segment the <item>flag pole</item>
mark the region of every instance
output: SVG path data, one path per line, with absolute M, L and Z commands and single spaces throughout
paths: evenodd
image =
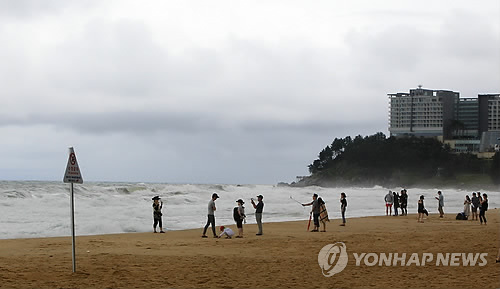
M 74 273 L 76 272 L 76 268 L 75 249 L 75 234 L 74 215 L 74 185 L 72 181 L 71 183 L 70 191 L 71 197 L 70 196 L 71 206 L 71 224 L 72 244 L 72 272 Z

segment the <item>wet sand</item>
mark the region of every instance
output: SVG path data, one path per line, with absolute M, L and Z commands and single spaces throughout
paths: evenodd
M 72 273 L 71 237 L 0 240 L 0 288 L 230 288 L 451 288 L 500 288 L 500 263 L 494 263 L 500 244 L 500 221 L 498 208 L 487 211 L 488 225 L 483 227 L 476 221 L 457 221 L 454 214 L 447 214 L 443 220 L 433 213 L 422 223 L 417 223 L 415 215 L 392 217 L 371 217 L 348 219 L 347 226 L 342 227 L 339 220 L 332 220 L 327 227 L 327 232 L 306 232 L 307 221 L 275 223 L 264 223 L 264 236 L 256 236 L 256 225 L 245 225 L 245 237 L 241 239 L 227 239 L 201 238 L 201 229 L 180 231 L 170 231 L 165 234 L 139 233 L 87 236 L 76 236 L 77 273 Z M 487 253 L 486 266 L 436 266 L 435 261 L 422 266 L 411 265 L 407 266 L 367 266 L 362 262 L 358 267 L 352 253 L 407 253 L 407 255 L 429 253 Z M 343 271 L 329 278 L 323 276 L 318 260 L 318 254 L 324 245 L 344 241 L 348 254 L 348 263 Z M 236 227 L 231 223 L 231 228 L 236 232 Z

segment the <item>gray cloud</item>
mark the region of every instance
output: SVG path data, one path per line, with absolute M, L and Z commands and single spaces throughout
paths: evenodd
M 35 0 L 20 0 L 10 1 L 0 1 L 0 16 L 12 19 L 16 19 L 24 21 L 46 16 L 62 14 L 67 9 L 71 8 L 80 10 L 89 9 L 95 6 L 99 2 L 92 0 L 83 1 L 67 0 L 68 1 L 60 0 L 45 0 L 41 1 Z
M 461 90 L 463 97 L 485 92 L 498 92 L 500 49 L 497 22 L 476 12 L 452 11 L 436 14 L 423 11 L 381 9 L 354 15 L 364 25 L 349 23 L 349 13 L 341 14 L 346 26 L 352 28 L 337 42 L 321 41 L 304 33 L 282 40 L 282 35 L 276 33 L 274 42 L 259 39 L 257 34 L 229 33 L 227 37 L 214 38 L 215 44 L 211 43 L 209 27 L 200 33 L 207 41 L 176 43 L 168 27 L 138 16 L 128 17 L 112 9 L 99 13 L 97 1 L 79 14 L 73 3 L 56 7 L 60 2 L 26 2 L 6 1 L 18 4 L 3 4 L 9 16 L 0 21 L 0 54 L 4 57 L 0 72 L 0 133 L 5 136 L 0 147 L 0 176 L 23 178 L 22 167 L 34 167 L 24 178 L 60 178 L 57 164 L 50 160 L 59 158 L 59 146 L 74 145 L 81 154 L 90 179 L 152 181 L 264 183 L 293 180 L 293 176 L 307 173 L 307 166 L 333 138 L 360 134 L 365 135 L 387 130 L 387 93 L 405 91 L 421 83 L 428 88 Z M 67 24 L 68 14 L 80 17 L 69 26 L 52 33 L 47 28 Z M 320 22 L 322 31 L 335 32 L 338 27 L 333 23 Z M 284 13 L 282 22 L 271 30 L 278 31 L 290 21 Z M 186 38 L 193 37 L 192 27 L 187 27 Z M 320 37 L 330 38 L 327 32 Z M 41 171 L 47 167 L 52 173 Z

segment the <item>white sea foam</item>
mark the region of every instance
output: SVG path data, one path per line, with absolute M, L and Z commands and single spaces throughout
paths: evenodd
M 168 230 L 174 230 L 204 227 L 206 221 L 207 205 L 213 192 L 217 192 L 221 198 L 217 200 L 216 221 L 218 225 L 235 223 L 232 219 L 232 210 L 237 199 L 241 198 L 245 200 L 248 223 L 255 223 L 250 198 L 262 194 L 265 201 L 264 222 L 303 220 L 309 217 L 310 207 L 304 208 L 291 199 L 290 196 L 303 203 L 310 202 L 312 193 L 318 193 L 326 201 L 331 219 L 340 218 L 339 205 L 339 192 L 346 192 L 348 202 L 347 217 L 385 215 L 383 199 L 388 190 L 382 187 L 366 188 L 330 188 L 310 187 L 302 188 L 280 187 L 269 185 L 208 185 L 184 184 L 109 183 L 87 182 L 81 185 L 75 183 L 75 219 L 77 235 L 135 232 L 146 232 L 152 230 L 152 196 L 159 195 L 164 202 L 163 215 L 164 227 Z M 0 181 L 0 239 L 15 238 L 65 236 L 70 235 L 70 218 L 69 185 L 57 182 L 24 182 Z M 423 194 L 426 198 L 426 207 L 432 213 L 437 213 L 436 189 L 409 189 L 408 213 L 416 213 L 418 195 Z M 451 219 L 463 209 L 463 200 L 468 191 L 443 189 L 445 200 L 445 211 Z M 490 208 L 500 207 L 500 192 L 483 191 L 489 195 Z

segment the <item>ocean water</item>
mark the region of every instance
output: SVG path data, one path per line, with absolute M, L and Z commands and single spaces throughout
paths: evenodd
M 74 185 L 75 205 L 75 226 L 77 235 L 85 235 L 132 232 L 152 232 L 152 196 L 159 195 L 164 202 L 163 213 L 163 226 L 168 230 L 177 230 L 203 227 L 206 221 L 207 205 L 214 191 L 221 197 L 216 202 L 216 225 L 233 224 L 232 211 L 237 199 L 242 198 L 245 202 L 248 224 L 255 224 L 254 211 L 249 198 L 262 194 L 264 198 L 264 222 L 300 220 L 308 219 L 310 207 L 303 207 L 289 197 L 292 197 L 302 203 L 310 202 L 313 193 L 317 193 L 325 200 L 331 219 L 340 219 L 340 192 L 345 192 L 348 199 L 347 218 L 385 214 L 384 197 L 388 189 L 380 187 L 366 188 L 347 187 L 343 188 L 329 188 L 311 187 L 301 188 L 281 187 L 270 185 L 222 185 L 129 183 L 110 183 L 88 182 Z M 58 182 L 20 181 L 0 181 L 0 239 L 63 236 L 70 236 L 70 185 Z M 436 189 L 409 189 L 408 213 L 416 213 L 418 196 L 423 194 L 426 200 L 425 204 L 430 213 L 437 213 Z M 463 200 L 465 195 L 472 192 L 461 190 L 442 189 L 445 199 L 445 212 L 451 218 L 463 210 Z M 489 195 L 489 208 L 500 207 L 500 192 L 480 191 Z M 390 188 L 398 191 L 402 188 Z

